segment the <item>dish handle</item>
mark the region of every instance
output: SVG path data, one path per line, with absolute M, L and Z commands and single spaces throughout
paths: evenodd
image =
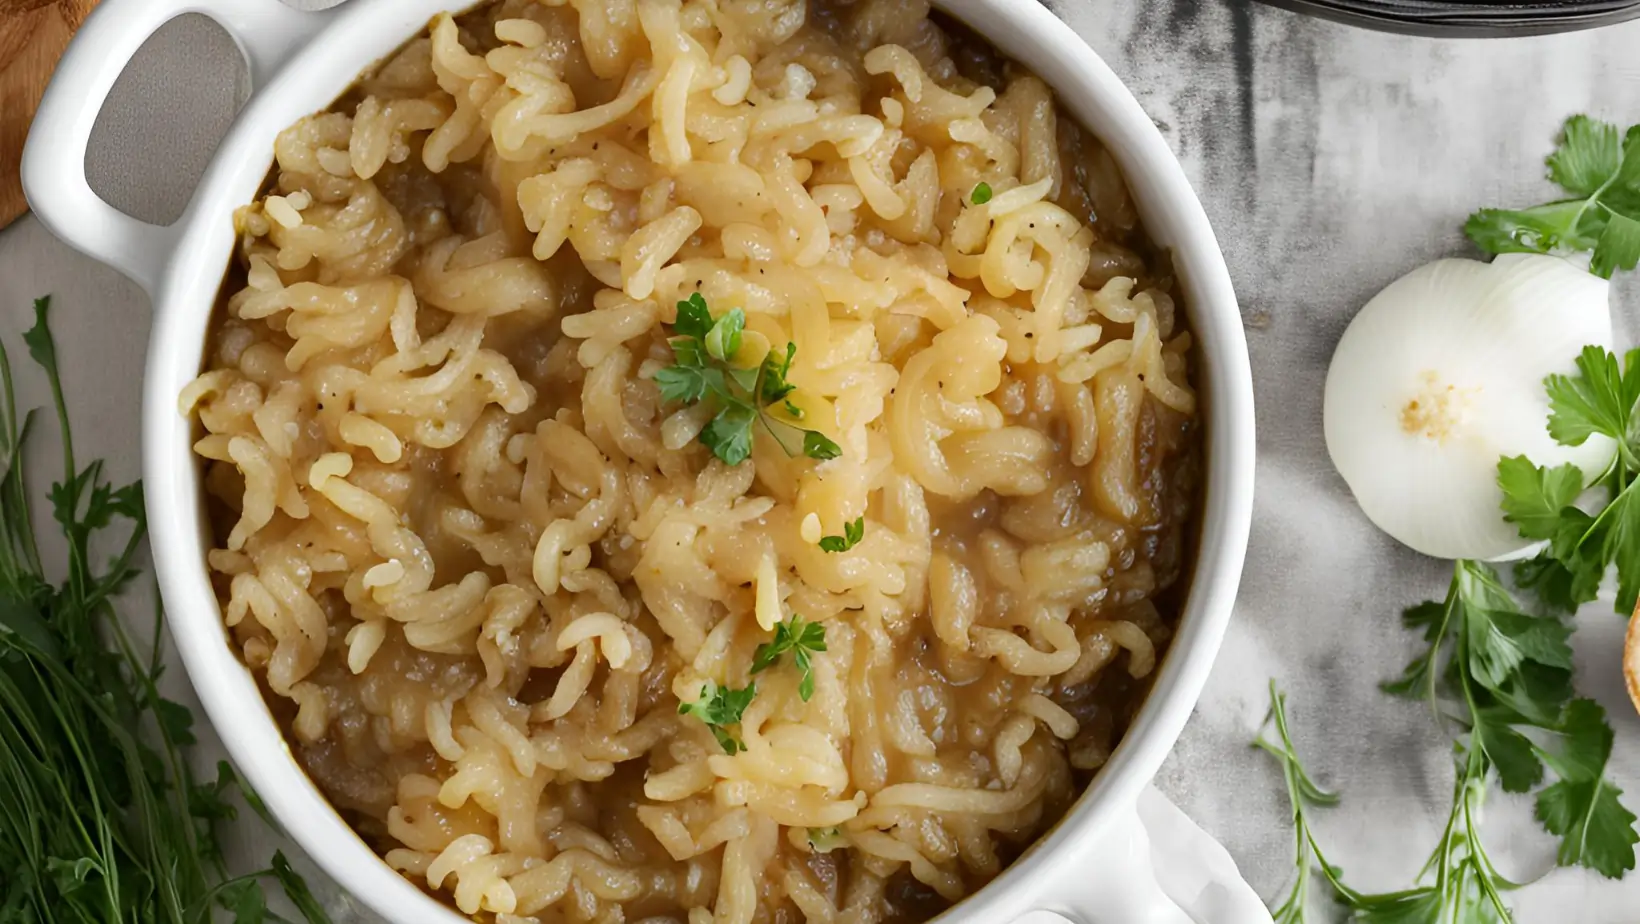
M 1210 924 L 1271 924 L 1272 917 L 1253 889 L 1243 880 L 1228 852 L 1151 785 L 1142 792 L 1135 805 L 1122 809 L 1100 833 L 1098 839 L 1085 844 L 1079 854 L 1034 899 L 1039 909 L 1014 920 L 1012 924 Z
M 330 19 L 329 12 L 302 12 L 277 0 L 105 0 L 87 17 L 61 59 L 38 107 L 23 153 L 20 172 L 29 206 L 52 233 L 78 250 L 121 271 L 152 294 L 174 248 L 179 230 L 138 220 L 111 206 L 90 188 L 84 173 L 87 147 L 96 119 L 113 85 L 145 41 L 171 19 L 189 12 L 206 14 L 226 30 L 249 61 L 253 89 L 269 80 L 290 56 Z

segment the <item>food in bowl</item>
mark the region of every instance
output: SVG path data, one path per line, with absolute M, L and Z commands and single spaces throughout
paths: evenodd
M 282 132 L 267 193 L 235 217 L 242 244 L 202 373 L 180 400 L 199 421 L 217 544 L 208 559 L 233 639 L 310 776 L 387 862 L 471 916 L 517 921 L 923 920 L 987 882 L 1060 817 L 1119 740 L 1176 621 L 1202 461 L 1189 346 L 1166 255 L 1149 244 L 1110 154 L 1063 115 L 1045 84 L 960 29 L 896 0 L 837 3 L 760 0 L 503 3 L 441 17 L 330 109 Z

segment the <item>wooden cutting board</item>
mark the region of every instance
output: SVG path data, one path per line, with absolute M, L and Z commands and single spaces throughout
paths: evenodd
M 0 229 L 27 210 L 19 175 L 21 154 L 30 122 L 46 85 L 71 35 L 98 0 L 0 0 Z

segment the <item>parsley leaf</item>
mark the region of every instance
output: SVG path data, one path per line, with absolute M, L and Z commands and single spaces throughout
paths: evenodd
M 1570 117 L 1563 126 L 1563 144 L 1546 159 L 1549 178 L 1572 194 L 1587 197 L 1596 194 L 1607 179 L 1617 173 L 1622 163 L 1622 142 L 1617 126 L 1579 114 Z
M 1487 610 L 1472 606 L 1464 606 L 1470 671 L 1490 689 L 1505 686 L 1527 662 L 1567 670 L 1571 670 L 1570 629 L 1556 619 L 1529 615 L 1517 610 Z
M 1545 771 L 1543 762 L 1530 741 L 1513 724 L 1521 720 L 1519 714 L 1504 707 L 1494 707 L 1477 711 L 1473 716 L 1474 723 L 1471 729 L 1471 746 L 1482 750 L 1498 772 L 1500 784 L 1504 791 L 1514 793 L 1526 793 L 1541 782 Z
M 1525 645 L 1520 660 L 1496 690 L 1468 672 L 1468 634 L 1478 621 L 1496 620 L 1498 613 L 1520 615 L 1489 567 L 1470 562 L 1458 562 L 1446 601 L 1411 608 L 1403 619 L 1422 632 L 1431 649 L 1403 679 L 1408 687 L 1422 688 L 1427 677 L 1431 696 L 1450 695 L 1457 700 L 1437 714 L 1463 729 L 1455 742 L 1457 780 L 1446 827 L 1413 888 L 1370 895 L 1347 886 L 1338 867 L 1328 863 L 1307 822 L 1310 808 L 1334 803 L 1337 797 L 1315 785 L 1301 765 L 1288 728 L 1284 696 L 1271 684 L 1272 720 L 1279 739 L 1260 738 L 1254 743 L 1282 761 L 1295 826 L 1298 878 L 1282 904 L 1271 908 L 1277 924 L 1304 924 L 1308 885 L 1317 872 L 1357 924 L 1427 924 L 1432 921 L 1505 922 L 1512 920 L 1502 893 L 1517 886 L 1502 877 L 1485 851 L 1477 826 L 1493 769 L 1505 791 L 1524 792 L 1541 783 L 1547 763 L 1562 779 L 1541 792 L 1539 813 L 1553 833 L 1568 832 L 1560 852 L 1561 863 L 1620 868 L 1626 855 L 1632 865 L 1633 818 L 1599 780 L 1610 751 L 1611 733 L 1598 706 L 1584 699 L 1560 706 L 1570 687 L 1528 679 L 1538 670 L 1570 674 L 1556 665 L 1563 658 L 1558 646 Z M 1540 725 L 1538 739 L 1558 738 L 1562 747 L 1548 751 L 1520 731 L 1536 723 L 1513 707 L 1500 692 L 1516 684 L 1549 700 L 1531 712 L 1552 712 L 1559 717 Z M 1549 665 L 1533 661 L 1538 654 L 1549 658 Z M 1488 627 L 1487 633 L 1510 635 Z
M 1481 209 L 1470 216 L 1463 229 L 1481 249 L 1494 253 L 1592 251 L 1590 272 L 1607 279 L 1617 269 L 1633 269 L 1640 260 L 1640 126 L 1632 127 L 1620 138 L 1617 126 L 1577 114 L 1566 121 L 1558 148 L 1546 159 L 1548 177 L 1570 195 L 1566 198 L 1524 210 Z
M 1535 813 L 1546 829 L 1562 838 L 1557 854 L 1560 866 L 1579 865 L 1596 870 L 1608 878 L 1619 878 L 1635 867 L 1635 845 L 1640 842 L 1640 834 L 1635 831 L 1636 816 L 1618 801 L 1623 791 L 1603 777 L 1612 749 L 1613 733 L 1605 718 L 1604 710 L 1591 700 L 1577 700 L 1569 706 L 1560 727 L 1566 743 L 1561 755 L 1546 757 L 1562 779 L 1539 793 Z
M 745 325 L 745 315 L 742 309 L 736 308 L 724 314 L 715 321 L 704 339 L 706 351 L 713 358 L 722 362 L 729 362 L 739 350 Z
M 673 326 L 676 333 L 683 337 L 700 340 L 708 335 L 714 323 L 703 295 L 695 291 L 685 300 L 677 303 L 677 315 Z
M 218 900 L 221 905 L 232 913 L 234 924 L 262 924 L 266 919 L 267 913 L 265 893 L 258 882 L 253 879 L 243 879 L 223 884 L 218 894 Z
M 722 408 L 700 433 L 699 438 L 719 459 L 732 466 L 737 465 L 749 458 L 751 453 L 753 433 L 752 426 L 759 416 L 754 408 L 743 404 L 731 404 Z
M 840 536 L 823 536 L 819 541 L 819 547 L 828 552 L 844 552 L 852 548 L 863 539 L 865 524 L 864 516 L 844 524 L 844 534 Z
M 693 715 L 707 725 L 719 744 L 727 754 L 733 755 L 746 749 L 744 743 L 727 731 L 726 726 L 738 725 L 745 710 L 755 698 L 756 688 L 754 683 L 740 690 L 720 686 L 708 679 L 703 686 L 699 699 L 691 703 L 680 703 L 678 709 L 679 715 Z
M 1601 775 L 1611 752 L 1612 730 L 1608 725 L 1603 707 L 1590 699 L 1576 699 L 1566 706 L 1558 725 L 1559 747 L 1542 751 L 1546 761 L 1562 779 L 1581 780 L 1593 779 Z
M 725 389 L 722 371 L 718 369 L 680 363 L 656 371 L 655 380 L 665 401 L 679 403 L 694 403 L 701 400 L 708 392 L 719 393 Z
M 1452 607 L 1450 599 L 1447 604 L 1429 601 L 1410 607 L 1403 612 L 1402 621 L 1405 628 L 1422 630 L 1424 641 L 1430 645 L 1429 649 L 1414 659 L 1404 670 L 1401 678 L 1381 684 L 1381 689 L 1388 694 L 1415 699 L 1425 696 L 1425 690 L 1435 683 L 1439 673 L 1437 661 L 1440 648 L 1436 641 L 1445 636 Z
M 1600 433 L 1620 441 L 1625 439 L 1632 402 L 1625 400 L 1625 385 L 1617 357 L 1599 346 L 1585 346 L 1576 360 L 1579 376 L 1551 375 L 1545 380 L 1551 411 L 1548 427 L 1551 436 L 1559 443 L 1570 446 L 1582 445 L 1592 434 Z
M 57 353 L 49 324 L 50 299 L 36 299 L 34 324 L 23 336 L 29 354 L 44 373 L 57 425 L 62 476 L 47 494 L 54 521 L 42 532 L 29 517 L 34 481 L 27 461 L 31 414 L 17 414 L 10 358 L 0 345 L 0 506 L 0 848 L 0 920 L 8 922 L 209 922 L 229 916 L 245 924 L 288 919 L 267 913 L 262 878 L 277 877 L 308 924 L 329 924 L 322 907 L 309 901 L 300 877 L 276 853 L 272 869 L 231 879 L 225 866 L 218 822 L 238 814 L 231 798 L 237 777 L 221 762 L 214 783 L 199 777 L 192 716 L 185 707 L 162 697 L 164 613 L 157 605 L 139 643 L 116 612 L 113 598 L 139 573 L 134 560 L 145 539 L 141 486 L 108 484 L 101 462 L 77 463 Z
M 1597 778 L 1589 781 L 1561 781 L 1544 790 L 1537 800 L 1536 815 L 1550 832 L 1564 836 L 1556 857 L 1561 866 L 1579 865 L 1595 869 L 1608 878 L 1619 878 L 1634 867 L 1634 847 L 1637 837 L 1633 827 L 1636 817 L 1617 800 L 1622 791 L 1604 779 Z
M 1609 278 L 1616 270 L 1631 271 L 1640 263 L 1640 222 L 1622 214 L 1614 212 L 1610 216 L 1594 250 L 1591 260 L 1590 272 L 1602 278 Z
M 1498 483 L 1504 494 L 1502 505 L 1506 520 L 1517 525 L 1522 537 L 1534 539 L 1553 539 L 1559 531 L 1564 508 L 1572 506 L 1584 489 L 1582 472 L 1577 466 L 1568 463 L 1553 469 L 1538 468 L 1524 456 L 1500 459 L 1498 466 Z
M 761 400 L 766 404 L 784 401 L 795 388 L 787 382 L 786 377 L 796 353 L 796 344 L 788 342 L 783 358 L 772 350 L 765 357 L 762 369 Z M 793 415 L 800 420 L 802 415 L 800 411 Z
M 807 457 L 822 460 L 840 456 L 841 448 L 823 434 L 793 424 L 806 415 L 788 398 L 796 388 L 787 380 L 796 352 L 796 344 L 788 342 L 783 352 L 772 348 L 755 369 L 730 365 L 742 345 L 747 315 L 737 307 L 714 319 L 703 296 L 697 292 L 678 304 L 671 345 L 675 363 L 657 371 L 654 378 L 663 401 L 676 404 L 710 403 L 714 411 L 711 421 L 699 432 L 698 439 L 726 464 L 739 465 L 751 456 L 754 429 L 760 423 L 787 455 L 794 454 L 781 432 L 803 432 L 802 451 Z M 790 419 L 771 417 L 766 408 L 781 403 Z
M 1597 598 L 1598 594 L 1600 574 L 1599 570 L 1585 567 L 1569 568 L 1546 550 L 1538 556 L 1515 565 L 1515 581 L 1522 589 L 1534 591 L 1541 603 L 1551 610 L 1568 613 L 1575 612 L 1578 607 Z
M 794 662 L 801 672 L 799 693 L 805 703 L 812 698 L 814 687 L 812 671 L 812 657 L 814 653 L 827 651 L 824 625 L 807 621 L 801 615 L 794 615 L 789 619 L 776 624 L 774 639 L 770 642 L 759 645 L 754 654 L 751 674 L 757 674 L 777 664 L 781 656 L 789 652 L 793 655 Z

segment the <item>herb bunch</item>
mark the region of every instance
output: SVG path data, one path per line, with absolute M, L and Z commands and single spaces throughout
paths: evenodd
M 1590 252 L 1590 272 L 1607 279 L 1616 270 L 1633 270 L 1640 261 L 1640 125 L 1621 131 L 1616 125 L 1576 114 L 1566 121 L 1558 148 L 1546 158 L 1547 177 L 1566 191 L 1567 197 L 1522 210 L 1482 209 L 1470 216 L 1463 230 L 1482 250 L 1497 254 L 1514 252 L 1551 253 Z
M 265 810 L 224 761 L 212 783 L 197 781 L 185 757 L 194 740 L 190 710 L 160 695 L 162 612 L 155 606 L 152 648 L 140 652 L 117 620 L 112 601 L 138 574 L 136 560 L 146 526 L 139 483 L 115 487 L 104 480 L 101 461 L 78 468 L 48 318 L 49 299 L 35 302 L 36 322 L 23 336 L 30 355 L 48 376 L 63 447 L 63 478 L 48 492 L 53 519 L 67 541 L 66 577 L 58 584 L 47 579 L 29 509 L 29 490 L 21 455 L 35 415 L 17 416 L 8 356 L 0 345 L 0 619 L 0 924 L 204 924 L 225 915 L 238 924 L 286 920 L 268 909 L 262 882 L 275 881 L 309 924 L 329 924 L 326 915 L 286 859 L 276 852 L 268 869 L 230 879 L 215 831 L 217 823 L 235 817 L 234 790 L 266 819 Z M 121 523 L 129 530 L 119 552 L 102 568 L 93 563 L 92 542 Z
M 1356 921 L 1378 924 L 1420 924 L 1427 921 L 1508 922 L 1512 918 L 1503 893 L 1520 886 L 1497 872 L 1479 835 L 1480 814 L 1493 778 L 1506 793 L 1535 793 L 1535 816 L 1557 843 L 1557 864 L 1590 868 L 1609 878 L 1620 878 L 1636 866 L 1637 818 L 1621 801 L 1622 791 L 1606 777 L 1615 737 L 1601 705 L 1574 694 L 1570 628 L 1558 613 L 1593 599 L 1608 568 L 1617 569 L 1619 610 L 1631 610 L 1640 587 L 1640 501 L 1636 403 L 1640 396 L 1640 351 L 1631 352 L 1623 363 L 1603 348 L 1587 347 L 1577 361 L 1578 375 L 1548 377 L 1549 433 L 1560 443 L 1577 446 L 1596 433 L 1611 436 L 1620 446 L 1610 469 L 1595 482 L 1607 492 L 1607 504 L 1594 515 L 1575 505 L 1585 488 L 1582 472 L 1572 464 L 1543 469 L 1523 457 L 1501 459 L 1497 470 L 1504 514 L 1526 537 L 1548 541 L 1541 555 L 1516 567 L 1517 584 L 1535 591 L 1549 611 L 1542 615 L 1525 612 L 1489 564 L 1465 560 L 1456 561 L 1445 599 L 1412 606 L 1402 615 L 1405 626 L 1421 634 L 1425 647 L 1385 692 L 1427 702 L 1437 721 L 1452 737 L 1455 771 L 1453 798 L 1444 831 L 1412 889 L 1371 895 L 1349 888 L 1324 858 L 1307 823 L 1306 808 L 1336 802 L 1304 774 L 1287 729 L 1283 698 L 1272 685 L 1272 716 L 1281 742 L 1257 742 L 1282 761 L 1294 814 L 1300 881 L 1276 911 L 1279 922 L 1303 922 L 1309 869 L 1317 867 Z
M 800 454 L 820 461 L 840 456 L 841 447 L 820 431 L 800 426 L 806 412 L 789 398 L 795 388 L 786 379 L 796 352 L 796 344 L 787 342 L 784 351 L 771 350 L 755 368 L 734 365 L 741 348 L 746 319 L 743 309 L 735 308 L 714 319 L 703 296 L 697 292 L 678 304 L 673 328 L 676 335 L 670 339 L 675 363 L 658 371 L 655 378 L 664 401 L 688 405 L 707 402 L 715 414 L 698 435 L 700 442 L 728 465 L 738 465 L 751 455 L 755 427 L 761 426 L 788 456 Z M 797 450 L 787 441 L 793 439 L 800 441 Z

